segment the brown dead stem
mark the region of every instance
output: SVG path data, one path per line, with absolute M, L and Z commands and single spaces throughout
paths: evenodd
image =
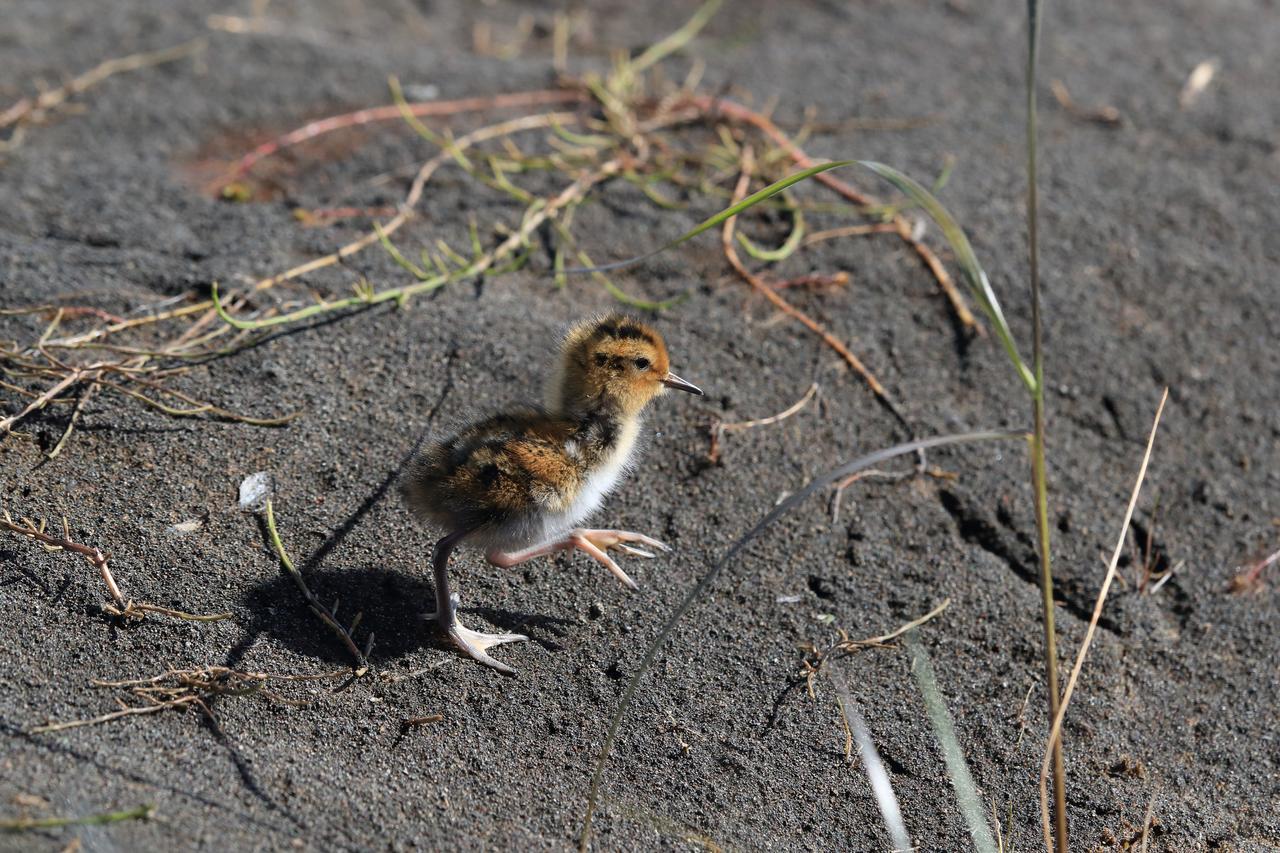
M 128 717 L 194 707 L 202 711 L 216 727 L 218 723 L 210 708 L 215 700 L 222 698 L 260 697 L 270 702 L 298 707 L 311 704 L 314 699 L 301 700 L 287 697 L 271 689 L 271 684 L 339 680 L 348 674 L 344 671 L 310 674 L 290 674 L 286 675 L 239 671 L 223 666 L 206 666 L 192 669 L 171 669 L 155 676 L 111 681 L 94 679 L 93 686 L 123 691 L 116 699 L 123 707 L 119 710 L 94 717 L 41 725 L 29 729 L 30 734 L 48 733 L 105 723 Z
M 841 271 L 833 274 L 811 274 L 796 276 L 786 279 L 770 282 L 770 286 L 777 290 L 792 288 L 805 289 L 818 292 L 839 290 L 849 285 L 850 277 L 848 273 Z
M 27 124 L 37 121 L 72 98 L 94 87 L 113 75 L 172 62 L 200 53 L 208 46 L 205 38 L 198 38 L 163 50 L 140 53 L 104 61 L 89 71 L 78 76 L 59 87 L 42 93 L 35 97 L 23 97 L 0 113 L 0 130 L 15 124 L 18 128 L 10 139 L 0 144 L 0 149 L 14 146 L 20 139 L 19 131 Z
M 865 382 L 879 400 L 906 426 L 907 421 L 881 383 L 848 347 L 816 321 L 787 301 L 761 278 L 746 267 L 738 255 L 733 237 L 737 217 L 732 217 L 725 221 L 722 231 L 722 251 L 733 269 L 753 288 L 783 313 L 799 322 L 815 334 L 841 357 Z M 732 197 L 731 204 L 736 204 L 747 196 L 754 167 L 754 156 L 750 145 L 742 147 L 740 175 Z
M 216 193 L 229 182 L 242 177 L 261 160 L 279 153 L 287 148 L 338 130 L 365 125 L 370 123 L 403 119 L 404 109 L 395 104 L 349 112 L 314 121 L 262 144 L 245 155 L 221 176 L 210 183 L 207 189 Z M 453 116 L 464 113 L 527 107 L 549 106 L 576 103 L 583 100 L 583 95 L 577 90 L 556 89 L 503 94 L 446 101 L 435 101 L 407 104 L 407 109 L 416 118 Z
M 718 420 L 713 423 L 710 430 L 710 444 L 707 456 L 712 464 L 718 463 L 721 456 L 721 445 L 723 437 L 726 433 L 742 431 L 778 423 L 800 412 L 817 394 L 819 390 L 818 382 L 813 382 L 801 398 L 786 409 L 772 416 L 740 422 L 725 423 Z
M 99 573 L 114 603 L 103 606 L 106 612 L 126 620 L 141 620 L 148 611 L 188 621 L 215 621 L 230 618 L 230 613 L 198 615 L 146 603 L 127 600 L 121 591 L 109 566 L 110 553 L 105 553 L 98 548 L 76 542 L 71 539 L 68 521 L 63 519 L 64 536 L 60 537 L 47 533 L 45 521 L 36 522 L 26 517 L 21 519 L 21 524 L 14 522 L 8 511 L 3 509 L 3 517 L 0 521 L 0 528 L 33 540 L 49 551 L 66 551 L 79 554 Z
M 818 164 L 776 126 L 769 117 L 730 100 L 711 96 L 695 95 L 687 100 L 707 114 L 721 116 L 729 120 L 748 124 L 760 130 L 775 144 L 785 151 L 798 168 L 808 168 Z M 957 317 L 963 326 L 979 334 L 983 331 L 953 280 L 932 250 L 914 235 L 911 224 L 902 215 L 895 215 L 891 221 L 900 237 L 921 259 L 928 267 L 949 301 Z M 878 201 L 828 173 L 819 173 L 815 179 L 854 204 L 866 207 L 879 205 Z
M 1048 783 L 1055 745 L 1060 742 L 1062 726 L 1101 616 L 1110 587 L 1116 575 L 1118 563 L 1128 537 L 1129 528 L 1148 468 L 1161 419 L 1168 397 L 1167 387 L 1158 405 L 1129 501 L 1122 518 L 1118 540 L 1114 549 L 1087 628 L 1064 691 L 1046 743 L 1039 776 L 1039 786 L 1041 821 L 1046 850 L 1052 853 L 1054 847 L 1048 800 Z
M 866 649 L 892 647 L 890 644 L 908 632 L 934 619 L 948 608 L 952 600 L 948 597 L 926 614 L 899 627 L 885 634 L 858 640 L 850 638 L 847 632 L 842 629 L 836 629 L 840 639 L 824 648 L 820 648 L 811 642 L 801 643 L 799 647 L 806 657 L 801 663 L 800 674 L 806 681 L 807 690 L 811 698 L 816 698 L 813 687 L 815 680 L 827 663 L 839 656 L 846 656 Z

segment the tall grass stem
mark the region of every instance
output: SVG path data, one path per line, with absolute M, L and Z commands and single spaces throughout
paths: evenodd
M 1057 719 L 1060 705 L 1050 534 L 1048 522 L 1048 499 L 1046 455 L 1046 432 L 1041 301 L 1038 243 L 1038 212 L 1036 72 L 1041 19 L 1039 0 L 1028 0 L 1028 46 L 1026 72 L 1027 225 L 1033 344 L 1032 358 L 1033 384 L 1033 434 L 1031 439 L 1032 485 L 1039 550 L 1046 677 L 1049 719 Z M 1053 741 L 1053 776 L 1055 837 L 1059 853 L 1067 853 L 1068 847 L 1064 757 L 1061 737 Z

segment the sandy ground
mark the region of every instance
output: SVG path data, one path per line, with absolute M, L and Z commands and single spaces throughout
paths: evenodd
M 904 438 L 901 429 L 819 341 L 747 294 L 709 236 L 616 278 L 634 294 L 692 297 L 659 317 L 679 371 L 710 394 L 659 402 L 642 464 L 600 522 L 655 533 L 676 547 L 660 561 L 628 564 L 643 589 L 633 595 L 581 557 L 499 572 L 468 552 L 453 570 L 470 620 L 529 633 L 532 642 L 499 652 L 521 672 L 511 680 L 457 659 L 416 616 L 429 607 L 428 533 L 416 527 L 389 485 L 417 437 L 531 393 L 561 327 L 614 301 L 586 278 L 556 290 L 542 255 L 520 274 L 451 286 L 401 312 L 389 306 L 300 327 L 183 376 L 178 387 L 239 412 L 305 411 L 284 429 L 165 417 L 111 394 L 93 398 L 63 455 L 41 461 L 66 424 L 65 408 L 29 420 L 0 445 L 0 502 L 15 515 L 68 518 L 75 537 L 111 551 L 117 580 L 136 599 L 234 618 L 204 625 L 157 618 L 124 628 L 103 613 L 105 589 L 86 564 L 7 535 L 0 542 L 0 814 L 77 815 L 155 804 L 157 820 L 0 837 L 2 850 L 216 849 L 563 849 L 576 842 L 594 757 L 627 679 L 665 616 L 717 556 L 777 500 L 836 462 Z M 1155 594 L 1117 587 L 1066 728 L 1074 848 L 1133 842 L 1150 803 L 1153 850 L 1271 850 L 1280 843 L 1276 579 L 1251 595 L 1226 591 L 1242 560 L 1280 548 L 1280 374 L 1277 370 L 1280 20 L 1269 2 L 1130 4 L 1052 4 L 1044 46 L 1043 219 L 1053 506 L 1063 657 L 1077 650 L 1161 388 L 1172 394 L 1138 521 L 1176 574 Z M 809 501 L 734 562 L 660 655 L 626 723 L 604 783 L 599 848 L 889 849 L 865 775 L 843 756 L 843 731 L 829 685 L 804 692 L 797 644 L 882 634 L 950 599 L 950 607 L 921 631 L 982 793 L 1019 851 L 1039 843 L 1035 784 L 1046 726 L 1025 456 L 1015 445 L 934 453 L 959 479 L 857 484 L 834 524 L 826 498 Z M 522 11 L 548 23 L 552 10 L 514 3 L 271 3 L 280 30 L 253 35 L 207 29 L 208 13 L 248 14 L 245 4 L 8 1 L 0 28 L 0 102 L 110 58 L 208 37 L 202 58 L 114 76 L 38 127 L 0 163 L 0 307 L 73 303 L 123 313 L 221 281 L 234 286 L 327 252 L 359 233 L 359 222 L 304 230 L 290 209 L 328 204 L 354 182 L 423 160 L 430 148 L 397 126 L 364 131 L 317 165 L 290 158 L 274 199 L 230 205 L 198 191 L 191 164 L 234 154 L 311 118 L 387 102 L 386 75 L 449 98 L 546 87 L 553 81 L 548 38 L 539 34 L 512 60 L 475 53 L 472 26 L 485 21 L 504 44 Z M 814 155 L 872 157 L 926 178 L 957 157 L 944 199 L 965 223 L 1019 334 L 1025 331 L 1020 4 L 909 2 L 731 4 L 670 68 L 682 75 L 692 55 L 706 61 L 705 87 L 768 103 L 794 128 L 809 104 L 829 123 L 806 144 Z M 991 338 L 966 343 L 923 266 L 893 237 L 832 242 L 808 257 L 817 272 L 848 271 L 847 289 L 793 297 L 852 346 L 880 376 L 921 434 L 1027 423 L 1028 413 Z M 207 665 L 297 674 L 345 666 L 344 650 L 306 611 L 254 519 L 235 506 L 240 479 L 259 469 L 274 473 L 281 531 L 317 592 L 377 632 L 373 676 L 299 709 L 249 697 L 215 702 L 216 729 L 194 712 L 172 712 L 43 736 L 28 727 L 113 711 L 112 693 L 88 682 Z M 880 649 L 839 662 L 886 762 L 918 849 L 965 850 L 967 836 L 903 649 Z M 714 208 L 662 212 L 613 185 L 589 212 L 592 249 L 603 260 L 644 250 Z M 575 51 L 575 68 L 605 68 L 610 48 L 640 49 L 680 24 L 693 7 L 591 6 L 592 43 Z M 402 245 L 459 235 L 467 213 L 515 215 L 444 173 Z M 275 292 L 280 301 L 344 293 L 359 274 L 384 287 L 406 280 L 384 253 L 372 251 Z M 721 465 L 706 462 L 708 422 L 760 417 L 786 408 L 816 379 L 823 401 L 781 424 L 727 437 Z M 1109 127 L 1063 110 L 1047 93 L 1056 77 L 1083 107 L 1114 105 L 1123 123 Z M 1220 70 L 1194 104 L 1181 109 L 1178 95 L 1193 67 L 1208 59 Z M 42 319 L 0 317 L 0 338 L 28 340 Z M 363 204 L 396 204 L 406 186 L 402 178 L 362 194 Z M 403 731 L 401 720 L 439 713 L 443 721 Z M 924 119 L 876 130 L 868 119 Z M 7 414 L 23 401 L 0 389 Z

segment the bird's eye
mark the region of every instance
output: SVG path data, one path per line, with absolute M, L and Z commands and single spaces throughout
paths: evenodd
M 641 357 L 634 360 L 634 364 L 637 369 L 643 371 L 648 370 L 652 363 L 646 358 Z

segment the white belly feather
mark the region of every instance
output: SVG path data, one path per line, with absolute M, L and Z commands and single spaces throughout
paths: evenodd
M 640 427 L 640 419 L 632 419 L 623 425 L 617 437 L 613 452 L 591 470 L 586 481 L 571 505 L 566 512 L 546 518 L 543 542 L 562 536 L 569 530 L 580 525 L 601 506 L 604 499 L 628 472 L 632 465 Z
M 618 435 L 613 452 L 591 471 L 588 478 L 567 514 L 569 525 L 576 525 L 592 514 L 630 468 L 639 430 L 639 419 L 632 419 L 624 424 Z

